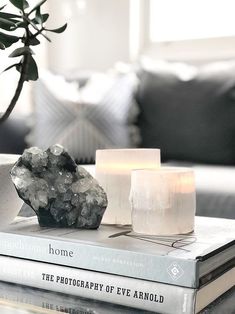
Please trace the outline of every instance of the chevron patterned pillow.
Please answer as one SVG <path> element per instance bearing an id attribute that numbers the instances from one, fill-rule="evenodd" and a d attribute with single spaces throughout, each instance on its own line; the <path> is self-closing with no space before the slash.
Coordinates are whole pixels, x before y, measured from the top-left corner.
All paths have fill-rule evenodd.
<path id="1" fill-rule="evenodd" d="M 63 78 L 48 72 L 44 73 L 36 84 L 34 92 L 34 101 L 35 107 L 31 132 L 28 138 L 29 145 L 33 146 L 37 146 L 44 149 L 55 143 L 61 144 L 74 156 L 79 163 L 93 163 L 95 159 L 95 152 L 97 149 L 112 148 L 122 148 L 133 147 L 137 145 L 138 137 L 138 132 L 133 123 L 137 113 L 136 105 L 134 101 L 134 94 L 137 83 L 136 78 L 133 74 L 117 75 L 95 74 L 90 78 L 85 86 L 79 89 L 77 87 L 77 83 L 68 82 Z"/>

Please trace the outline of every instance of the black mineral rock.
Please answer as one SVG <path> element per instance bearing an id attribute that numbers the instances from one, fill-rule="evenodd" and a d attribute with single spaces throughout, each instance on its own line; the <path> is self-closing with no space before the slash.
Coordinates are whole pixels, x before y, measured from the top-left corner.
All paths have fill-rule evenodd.
<path id="1" fill-rule="evenodd" d="M 103 189 L 93 177 L 82 167 L 77 165 L 73 159 L 61 145 L 54 145 L 45 151 L 35 147 L 26 149 L 23 154 L 11 170 L 11 177 L 14 184 L 19 195 L 36 213 L 40 225 L 50 227 L 68 227 L 92 229 L 98 228 L 107 205 L 107 196 Z"/>

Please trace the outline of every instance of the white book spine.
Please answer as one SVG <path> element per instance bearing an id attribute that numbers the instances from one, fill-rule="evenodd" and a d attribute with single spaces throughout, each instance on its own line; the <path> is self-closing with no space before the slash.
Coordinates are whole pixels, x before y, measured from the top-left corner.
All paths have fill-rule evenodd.
<path id="1" fill-rule="evenodd" d="M 157 312 L 171 314 L 181 314 L 183 313 L 190 314 L 194 313 L 196 293 L 195 289 L 186 288 L 178 286 L 174 286 L 160 283 L 131 278 L 68 267 L 9 257 L 4 256 L 0 256 L 0 280 L 48 290 L 97 300 Z"/>

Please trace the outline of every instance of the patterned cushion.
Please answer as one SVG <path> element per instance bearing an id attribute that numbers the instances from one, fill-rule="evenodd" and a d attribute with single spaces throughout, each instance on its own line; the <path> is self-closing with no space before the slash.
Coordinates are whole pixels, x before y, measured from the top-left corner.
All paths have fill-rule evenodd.
<path id="1" fill-rule="evenodd" d="M 136 79 L 133 74 L 119 75 L 94 74 L 83 88 L 77 89 L 77 83 L 66 82 L 64 78 L 56 76 L 47 72 L 40 79 L 37 83 L 34 91 L 35 109 L 32 131 L 28 140 L 30 145 L 46 148 L 52 144 L 57 143 L 61 144 L 81 163 L 89 163 L 94 162 L 96 149 L 107 148 L 120 148 L 131 147 L 136 145 L 132 140 L 132 135 L 135 128 L 132 123 L 136 115 L 136 107 L 132 96 L 136 86 Z"/>

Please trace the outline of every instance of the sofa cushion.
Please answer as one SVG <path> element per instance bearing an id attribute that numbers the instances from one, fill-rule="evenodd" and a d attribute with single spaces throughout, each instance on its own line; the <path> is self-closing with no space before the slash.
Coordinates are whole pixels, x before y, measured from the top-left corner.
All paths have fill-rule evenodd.
<path id="1" fill-rule="evenodd" d="M 4 122 L 0 125 L 0 153 L 18 154 L 22 154 L 24 150 L 26 147 L 25 137 L 29 131 L 29 129 L 26 122 L 28 117 L 26 116 L 17 116 L 13 113 L 9 118 L 9 119 Z"/>
<path id="2" fill-rule="evenodd" d="M 196 214 L 200 216 L 217 217 L 235 219 L 235 167 L 228 166 L 194 165 L 193 169 L 195 173 L 196 183 L 196 197 L 197 207 Z"/>
<path id="3" fill-rule="evenodd" d="M 183 167 L 187 167 L 192 168 L 195 175 L 196 197 L 196 216 L 217 217 L 224 218 L 235 219 L 235 166 L 209 165 L 183 162 L 177 161 L 170 162 L 164 163 L 163 162 L 163 166 Z"/>
<path id="4" fill-rule="evenodd" d="M 64 146 L 74 157 L 80 163 L 93 163 L 95 159 L 95 153 L 97 149 L 112 148 L 132 147 L 134 144 L 132 135 L 135 128 L 133 121 L 136 115 L 134 99 L 134 92 L 136 88 L 136 77 L 131 74 L 121 75 L 110 75 L 94 73 L 89 79 L 82 83 L 82 88 L 78 77 L 69 82 L 63 77 L 45 71 L 35 86 L 34 93 L 35 108 L 34 117 L 34 121 L 28 143 L 45 149 L 53 144 L 58 143 Z M 76 85 L 79 83 L 80 88 Z"/>
<path id="5" fill-rule="evenodd" d="M 140 85 L 137 94 L 137 102 L 139 103 L 140 111 L 138 122 L 142 138 L 141 147 L 161 147 L 162 161 L 171 160 L 183 160 L 202 163 L 225 164 L 235 164 L 235 62 L 227 62 L 213 63 L 196 67 L 185 65 L 181 66 L 178 64 L 163 62 L 156 65 L 144 65 L 141 70 L 139 75 L 140 79 Z"/>

